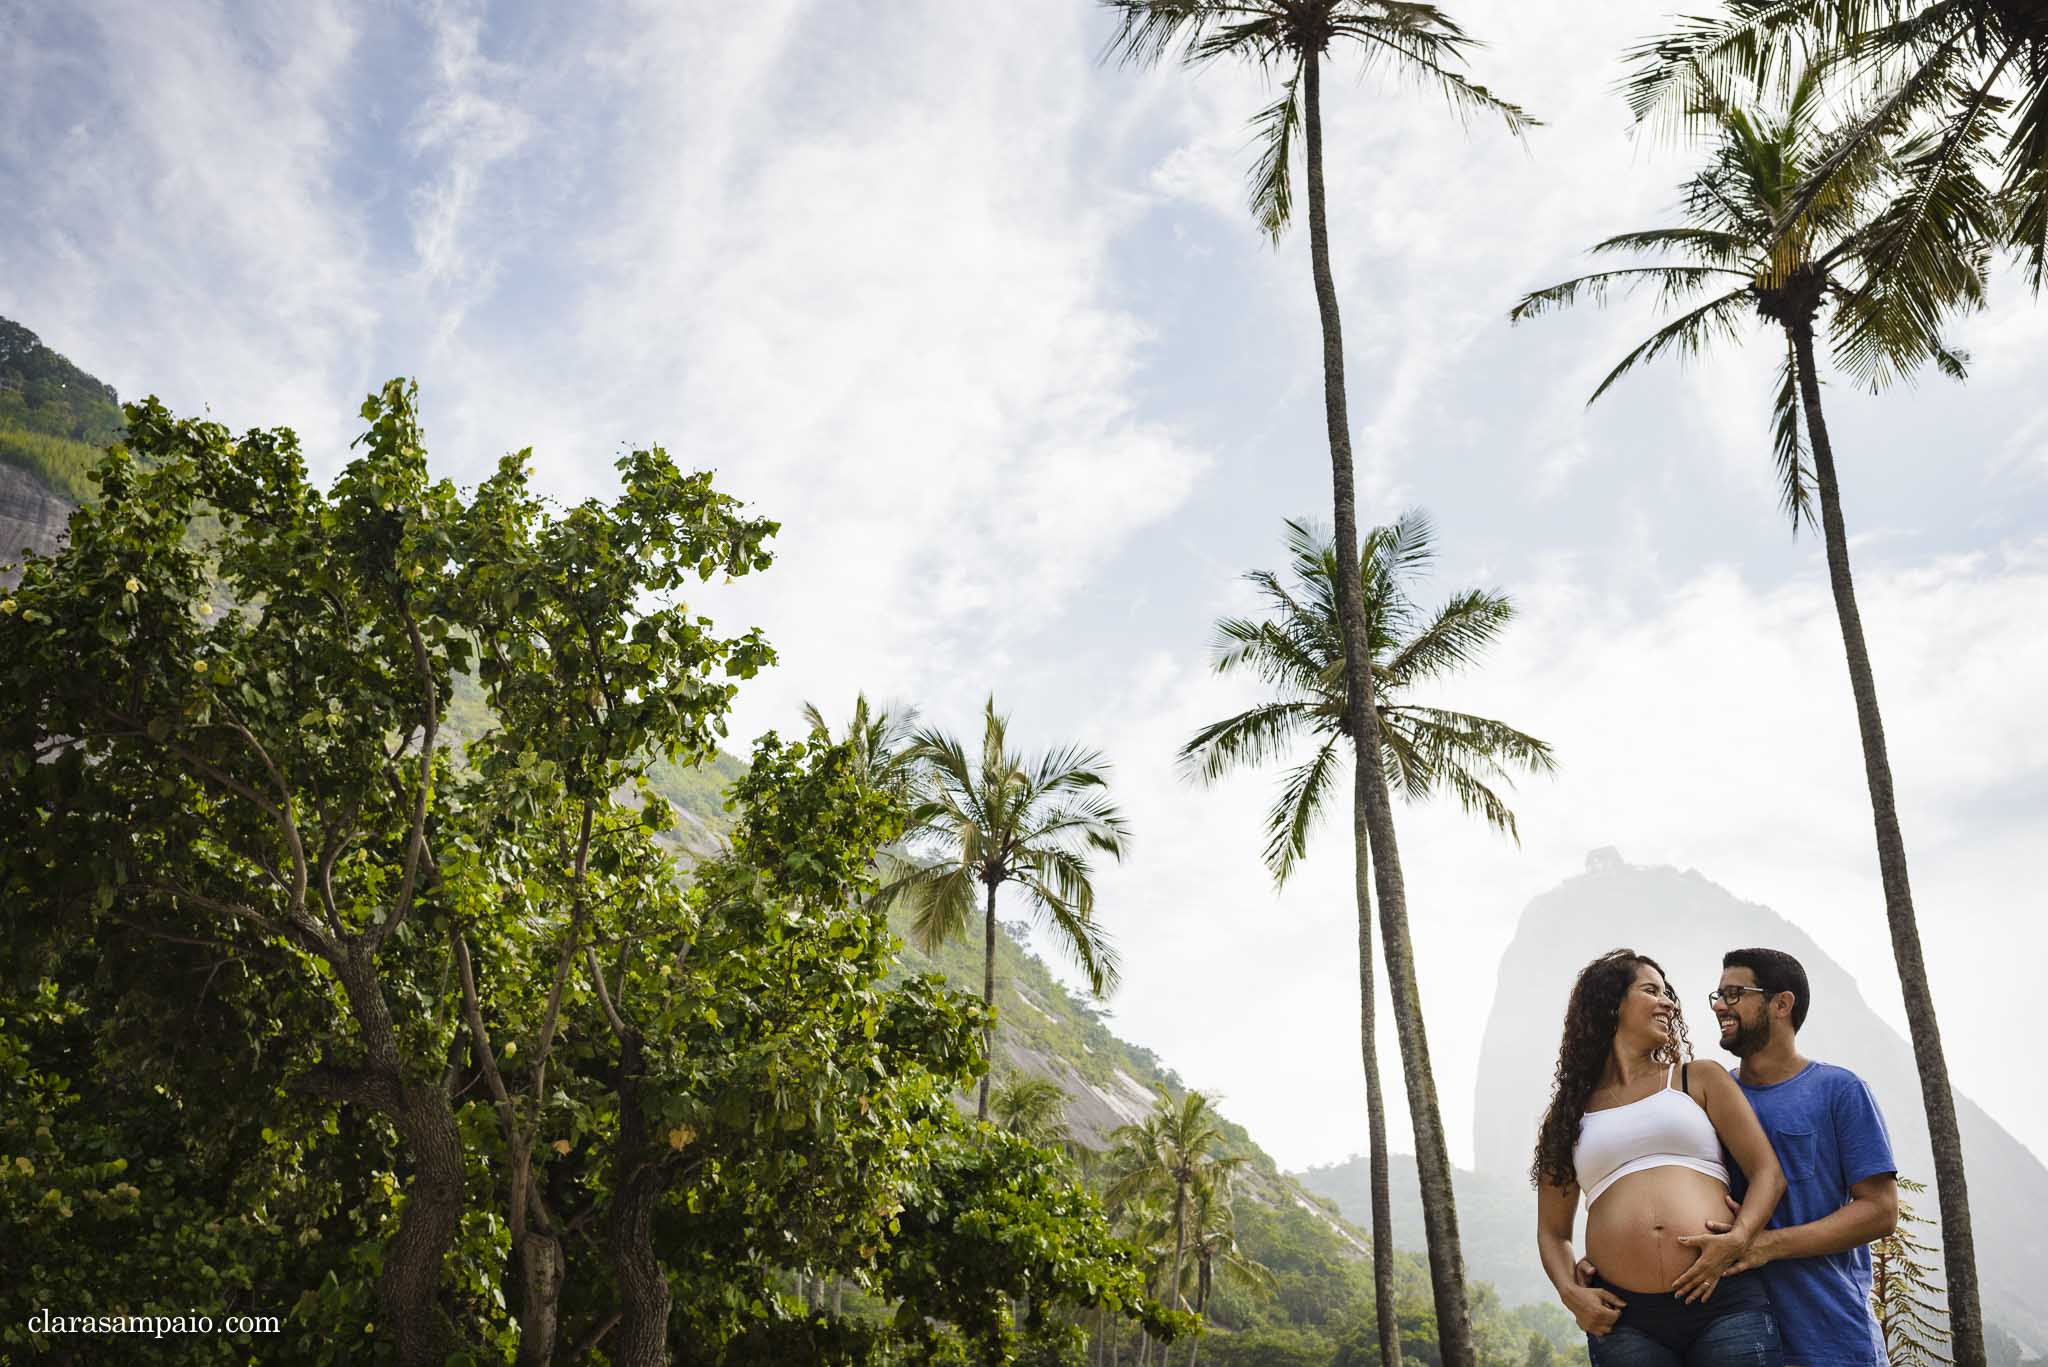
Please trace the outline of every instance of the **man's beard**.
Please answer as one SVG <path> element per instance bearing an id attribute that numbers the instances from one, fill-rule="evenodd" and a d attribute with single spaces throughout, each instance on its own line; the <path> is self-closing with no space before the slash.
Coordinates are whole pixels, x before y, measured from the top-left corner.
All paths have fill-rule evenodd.
<path id="1" fill-rule="evenodd" d="M 1772 1037 L 1772 1019 L 1767 1015 L 1763 1015 L 1754 1026 L 1746 1026 L 1737 1018 L 1734 1033 L 1723 1036 L 1720 1041 L 1721 1047 L 1739 1058 L 1745 1058 L 1767 1045 Z"/>

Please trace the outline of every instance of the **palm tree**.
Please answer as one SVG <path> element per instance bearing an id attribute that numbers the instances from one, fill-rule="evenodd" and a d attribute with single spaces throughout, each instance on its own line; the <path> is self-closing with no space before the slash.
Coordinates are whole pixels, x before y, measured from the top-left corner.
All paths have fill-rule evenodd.
<path id="1" fill-rule="evenodd" d="M 1723 17 L 1696 19 L 1634 50 L 1635 69 L 1626 88 L 1639 119 L 1685 110 L 1702 81 L 1723 91 L 1776 79 L 1790 85 L 1795 47 L 1811 51 L 1817 61 L 1864 75 L 1869 94 L 1829 156 L 1817 161 L 1793 208 L 1820 194 L 1860 156 L 1920 123 L 1932 122 L 1935 131 L 1911 177 L 1921 210 L 1901 220 L 1892 239 L 1877 245 L 1877 261 L 1886 274 L 1950 231 L 1937 207 L 1960 178 L 1976 179 L 1975 149 L 2002 129 L 1999 239 L 2019 253 L 2034 291 L 2048 283 L 2048 9 L 2035 0 L 1730 0 Z"/>
<path id="2" fill-rule="evenodd" d="M 1223 1180 L 1246 1161 L 1243 1155 L 1224 1155 L 1220 1150 L 1224 1137 L 1210 1099 L 1200 1091 L 1188 1090 L 1177 1104 L 1162 1087 L 1157 1093 L 1153 1110 L 1140 1122 L 1120 1127 L 1113 1134 L 1113 1173 L 1106 1195 L 1112 1205 L 1122 1207 L 1149 1192 L 1170 1196 L 1167 1211 L 1172 1237 L 1172 1257 L 1165 1284 L 1170 1300 L 1179 1301 L 1191 1220 L 1190 1193 L 1198 1185 Z"/>
<path id="3" fill-rule="evenodd" d="M 993 1089 L 990 1104 L 993 1121 L 1000 1129 L 1045 1147 L 1067 1150 L 1074 1141 L 1066 1120 L 1067 1095 L 1057 1083 L 1048 1078 L 1013 1073 Z"/>
<path id="4" fill-rule="evenodd" d="M 1130 840 L 1126 823 L 1106 794 L 1106 764 L 1097 752 L 1068 746 L 1029 761 L 1008 749 L 1007 719 L 996 712 L 992 696 L 985 707 L 983 740 L 978 762 L 970 760 L 959 740 L 932 728 L 917 731 L 910 755 L 923 768 L 924 793 L 910 821 L 918 843 L 938 856 L 902 872 L 888 891 L 904 899 L 913 912 L 912 937 L 928 951 L 962 935 L 975 909 L 978 885 L 983 902 L 984 1002 L 991 1014 L 983 1030 L 992 1073 L 997 889 L 1009 881 L 1023 889 L 1033 910 L 1075 962 L 1097 996 L 1112 991 L 1118 979 L 1118 955 L 1096 919 L 1090 850 L 1121 860 Z M 978 1119 L 989 1118 L 990 1076 L 985 1072 L 979 1088 Z"/>
<path id="5" fill-rule="evenodd" d="M 1796 80 L 1782 116 L 1768 117 L 1702 89 L 1694 97 L 1722 130 L 1712 160 L 1684 186 L 1685 225 L 1610 237 L 1595 252 L 1668 250 L 1682 261 L 1603 271 L 1529 294 L 1510 313 L 1518 321 L 1587 297 L 1602 303 L 1612 288 L 1655 284 L 1667 304 L 1713 295 L 1661 328 L 1622 358 L 1594 392 L 1595 399 L 1631 368 L 1668 350 L 1687 355 L 1759 318 L 1782 334 L 1785 351 L 1774 403 L 1775 446 L 1783 506 L 1795 526 L 1813 521 L 1816 502 L 1860 733 L 1891 939 L 1906 1007 L 1934 1155 L 1958 1362 L 1983 1363 L 1982 1328 L 1961 1144 L 1946 1063 L 1920 943 L 1876 687 L 1855 594 L 1834 452 L 1823 413 L 1816 357 L 1816 332 L 1825 324 L 1837 364 L 1865 383 L 1880 387 L 1927 362 L 1960 379 L 1963 359 L 1942 343 L 1936 327 L 1946 314 L 1982 303 L 1988 238 L 1998 228 L 1995 212 L 1976 177 L 1950 178 L 1936 213 L 1949 230 L 1923 238 L 1912 256 L 1873 263 L 1869 253 L 1897 240 L 1901 221 L 1923 212 L 1919 167 L 1943 134 L 1930 132 L 1897 149 L 1865 142 L 1860 157 L 1837 168 L 1824 193 L 1809 195 L 1810 167 L 1832 159 L 1840 143 L 1823 135 L 1818 124 L 1823 95 L 1811 67 Z"/>
<path id="6" fill-rule="evenodd" d="M 1408 585 L 1433 559 L 1433 528 L 1420 513 L 1369 532 L 1358 568 L 1366 609 L 1383 772 L 1411 802 L 1446 788 L 1491 825 L 1514 836 L 1515 817 L 1491 785 L 1508 780 L 1507 767 L 1547 773 L 1555 766 L 1547 744 L 1497 721 L 1405 701 L 1410 689 L 1470 661 L 1513 617 L 1507 597 L 1473 590 L 1456 594 L 1432 615 L 1417 609 Z M 1268 817 L 1265 859 L 1277 885 L 1284 885 L 1304 854 L 1350 745 L 1345 703 L 1344 646 L 1335 595 L 1336 546 L 1302 522 L 1287 522 L 1292 583 L 1264 570 L 1248 574 L 1268 607 L 1263 620 L 1229 618 L 1217 623 L 1217 672 L 1252 671 L 1276 694 L 1249 710 L 1204 727 L 1181 751 L 1181 759 L 1202 781 L 1216 782 L 1231 770 L 1282 756 L 1305 736 L 1317 741 L 1309 760 L 1290 770 Z M 1368 914 L 1361 917 L 1361 1031 L 1366 1062 L 1377 1318 L 1383 1357 L 1395 1362 L 1399 1341 L 1384 1113 L 1378 1075 Z M 1364 905 L 1370 894 L 1364 842 L 1358 842 L 1357 895 Z M 1367 820 L 1354 784 L 1354 831 Z"/>
<path id="7" fill-rule="evenodd" d="M 1408 929 L 1405 890 L 1390 810 L 1379 779 L 1380 750 L 1365 636 L 1365 607 L 1349 549 L 1359 544 L 1340 317 L 1330 260 L 1324 177 L 1320 82 L 1323 57 L 1340 41 L 1354 45 L 1368 67 L 1376 61 L 1436 88 L 1457 111 L 1498 114 L 1513 133 L 1532 122 L 1524 112 L 1453 70 L 1475 43 L 1440 7 L 1406 0 L 1103 0 L 1120 18 L 1107 52 L 1129 62 L 1155 64 L 1177 47 L 1189 66 L 1234 57 L 1281 76 L 1280 97 L 1253 118 L 1262 147 L 1251 174 L 1251 210 L 1276 243 L 1293 217 L 1292 164 L 1297 133 L 1304 141 L 1311 270 L 1321 324 L 1326 425 L 1330 450 L 1336 540 L 1348 552 L 1339 557 L 1337 598 L 1346 651 L 1347 709 L 1354 734 L 1366 738 L 1355 773 L 1365 824 L 1416 1144 L 1433 1285 L 1446 1367 L 1472 1367 L 1476 1363 L 1448 1157 L 1433 1081 Z M 1370 907 L 1361 885 L 1361 1019 L 1369 1010 Z"/>
<path id="8" fill-rule="evenodd" d="M 862 692 L 857 694 L 851 715 L 840 739 L 850 745 L 861 777 L 868 785 L 913 809 L 917 804 L 920 773 L 915 752 L 915 724 L 919 711 L 913 706 L 874 708 Z M 801 712 L 812 734 L 831 744 L 831 729 L 818 706 L 805 701 Z"/>
<path id="9" fill-rule="evenodd" d="M 1194 1258 L 1195 1290 L 1192 1308 L 1198 1316 L 1205 1316 L 1210 1295 L 1219 1277 L 1236 1283 L 1262 1297 L 1269 1297 L 1277 1291 L 1277 1281 L 1270 1269 L 1249 1256 L 1236 1241 L 1232 1172 L 1206 1173 L 1195 1183 L 1190 1202 L 1189 1227 L 1189 1249 Z M 1196 1367 L 1199 1355 L 1200 1335 L 1191 1340 L 1188 1367 Z"/>

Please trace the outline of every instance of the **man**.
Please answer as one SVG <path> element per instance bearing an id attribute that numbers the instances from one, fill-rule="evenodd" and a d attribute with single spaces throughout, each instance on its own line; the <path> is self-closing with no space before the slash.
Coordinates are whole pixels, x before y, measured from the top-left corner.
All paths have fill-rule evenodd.
<path id="1" fill-rule="evenodd" d="M 1673 1291 L 1689 1302 L 1709 1296 L 1721 1276 L 1754 1270 L 1765 1280 L 1779 1323 L 1787 1363 L 1804 1367 L 1883 1367 L 1888 1359 L 1872 1308 L 1870 1243 L 1893 1233 L 1897 1222 L 1896 1168 L 1885 1124 L 1867 1085 L 1849 1069 L 1806 1059 L 1797 1051 L 1797 1034 L 1811 1005 L 1807 976 L 1796 958 L 1777 950 L 1754 948 L 1730 951 L 1711 1003 L 1719 1024 L 1721 1046 L 1741 1059 L 1736 1074 L 1783 1168 L 1788 1190 L 1768 1224 L 1746 1245 L 1727 1223 L 1709 1222 L 1709 1234 L 1680 1237 L 1679 1244 L 1699 1250 L 1698 1260 L 1674 1283 Z M 1731 1158 L 1731 1209 L 1737 1208 L 1748 1183 Z M 1582 1259 L 1578 1271 L 1589 1283 L 1593 1268 Z"/>

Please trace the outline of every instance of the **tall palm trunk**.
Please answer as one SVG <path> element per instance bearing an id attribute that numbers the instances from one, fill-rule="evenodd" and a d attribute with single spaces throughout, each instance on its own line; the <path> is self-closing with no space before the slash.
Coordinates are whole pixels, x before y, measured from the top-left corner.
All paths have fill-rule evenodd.
<path id="1" fill-rule="evenodd" d="M 1168 1285 L 1169 1308 L 1176 1308 L 1181 1300 L 1181 1275 L 1184 1264 L 1186 1225 L 1185 1215 L 1187 1182 L 1186 1177 L 1177 1177 L 1175 1211 L 1175 1252 L 1171 1275 Z"/>
<path id="2" fill-rule="evenodd" d="M 1353 809 L 1359 972 L 1361 1050 L 1365 1074 L 1368 1118 L 1372 1248 L 1376 1318 L 1382 1363 L 1400 1363 L 1399 1327 L 1394 1286 L 1394 1243 L 1390 1201 L 1389 1160 L 1381 1084 L 1377 1062 L 1376 1025 L 1376 990 L 1373 955 L 1370 841 L 1366 805 L 1361 799 L 1355 782 Z"/>
<path id="3" fill-rule="evenodd" d="M 1196 1367 L 1198 1361 L 1200 1340 L 1206 1329 L 1205 1312 L 1212 1280 L 1211 1259 L 1206 1254 L 1199 1255 L 1198 1266 L 1197 1292 L 1194 1310 L 1196 1317 L 1205 1321 L 1191 1339 L 1188 1367 Z"/>
<path id="4" fill-rule="evenodd" d="M 1987 1362 L 1962 1147 L 1947 1067 L 1921 948 L 1887 751 L 1871 666 L 1856 603 L 1838 481 L 1818 390 L 1811 319 L 1791 326 L 1803 409 L 1814 457 L 1829 577 L 1847 659 L 1871 801 L 1887 920 L 1904 1001 L 1935 1164 L 1949 1305 L 1951 1350 L 1956 1367 L 1982 1367 Z"/>
<path id="5" fill-rule="evenodd" d="M 1304 63 L 1304 119 L 1312 270 L 1322 326 L 1326 411 L 1334 489 L 1338 606 L 1346 654 L 1346 721 L 1356 749 L 1355 795 L 1364 805 L 1392 999 L 1417 1150 L 1420 1185 L 1442 1359 L 1446 1367 L 1477 1367 L 1448 1156 L 1431 1071 L 1408 930 L 1405 894 L 1389 799 L 1383 775 L 1360 571 L 1353 465 L 1346 403 L 1340 318 L 1329 258 L 1320 127 L 1319 52 L 1309 52 Z"/>
<path id="6" fill-rule="evenodd" d="M 997 884 L 991 880 L 986 886 L 985 940 L 984 953 L 984 1001 L 990 1013 L 984 1024 L 983 1038 L 988 1067 L 980 1083 L 977 1119 L 985 1122 L 988 1118 L 991 1080 L 995 1065 L 993 1026 L 993 1005 L 995 986 L 996 937 L 995 901 Z"/>

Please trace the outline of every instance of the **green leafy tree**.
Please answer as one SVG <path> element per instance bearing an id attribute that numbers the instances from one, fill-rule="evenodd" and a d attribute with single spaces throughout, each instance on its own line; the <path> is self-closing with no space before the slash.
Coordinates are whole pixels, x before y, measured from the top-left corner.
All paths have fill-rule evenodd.
<path id="1" fill-rule="evenodd" d="M 1101 1206 L 1057 1154 L 1010 1134 L 986 1129 L 936 1146 L 929 1168 L 907 1196 L 883 1285 L 902 1297 L 897 1326 L 912 1331 L 921 1316 L 949 1321 L 985 1363 L 1011 1362 L 1017 1342 L 1012 1305 L 1023 1304 L 1026 1330 L 1043 1334 L 1061 1304 L 1084 1309 L 1099 1307 L 1139 1322 L 1151 1340 L 1167 1344 L 1192 1330 L 1192 1316 L 1160 1306 L 1147 1295 L 1143 1265 L 1134 1250 L 1113 1237 Z"/>
<path id="2" fill-rule="evenodd" d="M 366 450 L 325 494 L 311 485 L 290 432 L 249 432 L 237 445 L 218 424 L 175 419 L 155 401 L 127 408 L 129 449 L 114 448 L 97 471 L 102 498 L 73 517 L 69 544 L 58 556 L 30 558 L 5 618 L 4 749 L 18 781 L 4 786 L 5 821 L 20 833 L 5 853 L 9 909 L 85 938 L 123 920 L 159 938 L 201 941 L 276 971 L 278 992 L 309 999 L 322 1028 L 303 1036 L 290 1086 L 377 1114 L 396 1128 L 407 1160 L 403 1212 L 381 1258 L 380 1315 L 406 1363 L 441 1363 L 460 1342 L 438 1299 L 443 1263 L 464 1220 L 466 1178 L 461 1137 L 439 1063 L 450 1041 L 419 999 L 417 942 L 445 933 L 444 912 L 422 909 L 429 828 L 459 818 L 449 807 L 439 723 L 453 672 L 468 663 L 471 644 L 439 610 L 458 499 L 451 486 L 429 481 L 408 391 L 395 384 L 365 406 Z M 211 556 L 187 540 L 187 526 L 209 508 L 224 528 Z M 249 609 L 214 610 L 214 583 L 229 596 Z"/>
<path id="3" fill-rule="evenodd" d="M 1935 133 L 1897 147 L 1857 138 L 1853 158 L 1824 129 L 1825 93 L 1813 67 L 1801 73 L 1782 112 L 1773 116 L 1700 90 L 1694 97 L 1720 128 L 1712 159 L 1684 188 L 1684 224 L 1610 237 L 1593 250 L 1665 252 L 1678 260 L 1607 270 L 1525 295 L 1510 315 L 1519 321 L 1586 298 L 1603 303 L 1612 289 L 1654 286 L 1666 304 L 1691 306 L 1624 356 L 1593 393 L 1595 399 L 1635 366 L 1666 352 L 1691 355 L 1717 339 L 1734 339 L 1752 319 L 1776 331 L 1785 350 L 1772 410 L 1782 504 L 1796 529 L 1818 516 L 1859 731 L 1891 942 L 1904 997 L 1933 1149 L 1959 1361 L 1982 1363 L 1983 1339 L 1965 1169 L 1948 1071 L 1922 949 L 1874 674 L 1856 597 L 1834 448 L 1823 413 L 1816 341 L 1825 328 L 1837 365 L 1876 388 L 1929 363 L 1960 379 L 1964 362 L 1939 336 L 1944 318 L 1982 302 L 1987 240 L 1997 217 L 1975 175 L 1933 181 L 1941 202 L 1930 206 L 1920 162 L 1945 153 Z M 1889 249 L 1911 221 L 1928 215 L 1944 226 L 1901 258 Z M 1830 167 L 1823 193 L 1810 193 L 1819 166 Z"/>
<path id="4" fill-rule="evenodd" d="M 767 656 L 756 636 L 727 641 L 656 611 L 630 619 L 601 598 L 670 588 L 685 574 L 758 569 L 769 524 L 739 519 L 703 476 L 683 476 L 659 449 L 626 459 L 622 498 L 538 527 L 517 457 L 469 501 L 429 475 L 411 388 L 395 381 L 364 406 L 363 451 L 324 492 L 313 484 L 289 431 L 249 432 L 237 443 L 218 424 L 176 419 L 153 401 L 127 409 L 127 445 L 110 451 L 61 554 L 32 558 L 1 622 L 13 664 L 5 676 L 9 817 L 35 837 L 9 845 L 4 878 L 27 915 L 12 926 L 77 938 L 129 933 L 218 952 L 256 975 L 254 994 L 290 1005 L 297 1019 L 272 1044 L 291 1064 L 277 1086 L 359 1110 L 392 1126 L 405 1180 L 377 1265 L 378 1317 L 402 1361 L 440 1363 L 469 1337 L 443 1309 L 449 1279 L 503 1302 L 496 1278 L 476 1262 L 509 1253 L 523 1273 L 521 1357 L 546 1361 L 563 1270 L 558 1224 L 534 1178 L 534 1147 L 554 1120 L 540 1101 L 566 979 L 588 918 L 587 874 L 610 784 L 631 775 L 649 749 L 706 751 L 732 688 L 707 676 L 750 674 Z M 480 659 L 486 689 L 507 723 L 456 765 L 443 727 L 455 682 Z M 503 1170 L 513 1246 L 472 1245 L 472 1186 Z M 487 1170 L 455 1097 L 482 1075 L 503 1123 Z M 471 940 L 499 948 L 501 1049 L 485 1029 Z M 553 981 L 529 1015 L 509 1011 L 534 965 Z M 524 1085 L 506 1080 L 524 1028 L 532 1062 Z M 189 531 L 204 513 L 214 533 L 202 541 Z"/>
<path id="5" fill-rule="evenodd" d="M 615 1275 L 642 1279 L 651 1304 L 672 1284 L 678 1301 L 665 1343 L 683 1361 L 708 1361 L 775 1321 L 775 1289 L 793 1272 L 880 1285 L 904 1204 L 925 1170 L 926 1154 L 957 1123 L 949 1097 L 979 1067 L 980 1005 L 923 976 L 884 989 L 897 944 L 870 898 L 874 852 L 901 828 L 901 809 L 869 784 L 851 747 L 782 743 L 771 735 L 760 742 L 732 798 L 742 816 L 728 856 L 701 867 L 676 911 L 627 928 L 593 973 L 603 1031 L 618 1042 L 617 1062 L 594 1058 L 593 1072 L 618 1076 L 616 1138 L 609 1160 Z M 613 1361 L 630 1361 L 631 1334 L 604 1343 Z"/>
<path id="6" fill-rule="evenodd" d="M 1437 89 L 1458 112 L 1496 114 L 1516 133 L 1531 121 L 1525 113 L 1457 72 L 1474 41 L 1438 6 L 1394 0 L 1103 0 L 1120 18 L 1108 51 L 1132 62 L 1154 64 L 1176 49 L 1190 66 L 1227 58 L 1249 62 L 1281 79 L 1280 98 L 1253 118 L 1260 150 L 1251 177 L 1251 212 L 1276 243 L 1293 218 L 1293 157 L 1298 136 L 1303 143 L 1312 272 L 1322 334 L 1325 412 L 1331 461 L 1335 535 L 1340 547 L 1336 597 L 1345 644 L 1346 705 L 1352 734 L 1362 737 L 1355 780 L 1368 819 L 1362 837 L 1372 848 L 1358 859 L 1362 1044 L 1372 997 L 1368 866 L 1375 878 L 1392 997 L 1419 1160 L 1426 1232 L 1441 1318 L 1451 1326 L 1447 1351 L 1453 1367 L 1475 1367 L 1449 1157 L 1436 1098 L 1407 923 L 1407 904 L 1390 805 L 1384 797 L 1364 601 L 1349 549 L 1359 544 L 1340 314 L 1331 266 L 1324 177 L 1321 78 L 1324 59 L 1340 43 L 1358 52 L 1366 65 L 1378 64 Z M 1394 1324 L 1382 1319 L 1382 1344 L 1390 1358 L 1395 1350 Z M 1367 1049 L 1364 1064 L 1369 1077 L 1377 1066 Z"/>
<path id="7" fill-rule="evenodd" d="M 631 899 L 663 900 L 669 870 L 644 833 L 670 824 L 666 804 L 654 799 L 643 813 L 620 807 L 613 794 L 642 785 L 657 759 L 697 763 L 712 756 L 736 685 L 773 658 L 757 631 L 723 640 L 676 595 L 691 580 L 764 569 L 773 522 L 742 517 L 737 502 L 712 488 L 708 473 L 683 474 L 658 449 L 621 460 L 622 491 L 614 502 L 591 499 L 555 517 L 528 488 L 527 451 L 505 458 L 457 523 L 451 610 L 472 625 L 485 701 L 496 724 L 468 747 L 483 805 L 524 788 L 527 797 L 493 833 L 505 839 L 521 815 L 538 815 L 536 839 L 517 843 L 542 858 L 492 870 L 484 889 L 513 889 L 497 925 L 525 929 L 539 920 L 547 931 L 499 960 L 537 968 L 525 981 L 506 973 L 487 984 L 496 1028 L 487 1025 L 467 927 L 457 926 L 452 943 L 471 1047 L 501 1122 L 506 1179 L 503 1205 L 519 1272 L 522 1367 L 551 1362 L 558 1328 L 555 1306 L 567 1268 L 561 1217 L 535 1179 L 535 1155 L 548 1129 L 567 1117 L 549 1114 L 547 1081 L 566 1001 L 582 980 L 601 901 L 611 906 L 615 928 L 638 910 Z M 525 1046 L 516 1062 L 499 1049 Z"/>
<path id="8" fill-rule="evenodd" d="M 915 911 L 914 938 L 928 950 L 963 934 L 980 896 L 983 914 L 984 958 L 983 1000 L 990 1012 L 983 1045 L 993 1063 L 997 890 L 1014 881 L 1099 996 L 1114 989 L 1119 971 L 1114 945 L 1096 920 L 1090 851 L 1120 860 L 1129 844 L 1128 826 L 1106 794 L 1106 764 L 1096 751 L 1067 746 L 1030 759 L 1009 749 L 1006 718 L 997 713 L 991 696 L 985 707 L 982 744 L 975 760 L 953 736 L 931 729 L 919 730 L 913 753 L 926 774 L 923 800 L 911 816 L 912 829 L 933 860 L 899 871 L 889 889 Z M 990 1078 L 983 1074 L 977 1104 L 978 1119 L 988 1119 Z"/>
<path id="9" fill-rule="evenodd" d="M 1900 1177 L 1899 1221 L 1893 1232 L 1872 1244 L 1872 1307 L 1884 1339 L 1888 1361 L 1894 1367 L 1925 1367 L 1932 1363 L 1950 1363 L 1953 1359 L 1939 1350 L 1950 1342 L 1946 1306 L 1936 1301 L 1941 1294 L 1928 1259 L 1935 1251 L 1921 1240 L 1913 1227 L 1932 1225 L 1932 1221 L 1915 1213 L 1905 1196 L 1924 1194 L 1926 1184 Z"/>
<path id="10" fill-rule="evenodd" d="M 1268 816 L 1265 861 L 1277 884 L 1283 885 L 1307 850 L 1307 838 L 1326 810 L 1345 757 L 1356 752 L 1347 723 L 1343 635 L 1336 599 L 1337 557 L 1334 545 L 1301 522 L 1288 522 L 1289 581 L 1263 569 L 1247 575 L 1265 602 L 1266 616 L 1219 621 L 1216 663 L 1218 673 L 1250 672 L 1275 694 L 1252 708 L 1205 727 L 1181 749 L 1181 761 L 1206 782 L 1216 782 L 1234 769 L 1280 758 L 1305 738 L 1316 744 L 1310 758 L 1290 771 Z M 1433 614 L 1422 613 L 1411 596 L 1411 583 L 1433 560 L 1433 529 L 1419 512 L 1369 532 L 1357 567 L 1365 605 L 1383 775 L 1411 802 L 1446 789 L 1495 828 L 1515 834 L 1514 815 L 1493 786 L 1509 780 L 1510 767 L 1547 773 L 1554 765 L 1547 745 L 1499 721 L 1408 701 L 1412 689 L 1469 663 L 1513 618 L 1508 597 L 1472 589 L 1455 595 Z M 1391 1305 L 1394 1261 L 1388 1158 L 1372 996 L 1361 993 L 1361 1030 L 1366 1058 L 1375 1296 Z M 1353 835 L 1367 827 L 1368 816 L 1353 784 Z M 1370 902 L 1367 872 L 1359 869 L 1358 896 Z M 1369 842 L 1354 840 L 1354 855 L 1365 857 Z M 1359 949 L 1370 963 L 1370 938 Z"/>

